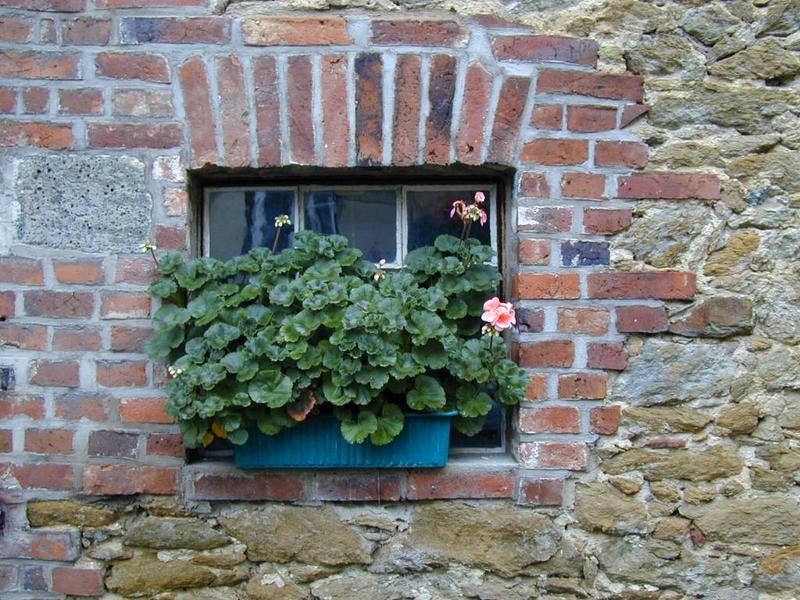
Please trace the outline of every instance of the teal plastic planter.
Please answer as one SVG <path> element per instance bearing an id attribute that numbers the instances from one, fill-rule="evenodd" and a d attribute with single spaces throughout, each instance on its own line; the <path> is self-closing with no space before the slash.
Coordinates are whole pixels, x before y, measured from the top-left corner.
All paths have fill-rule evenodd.
<path id="1" fill-rule="evenodd" d="M 457 412 L 447 412 L 416 414 L 405 414 L 405 428 L 392 443 L 382 446 L 375 446 L 368 440 L 361 444 L 350 444 L 341 436 L 339 420 L 332 416 L 314 416 L 292 428 L 283 430 L 274 436 L 265 435 L 258 431 L 252 432 L 245 445 L 235 446 L 235 465 L 243 469 L 280 468 L 393 468 L 442 467 L 447 463 L 451 419 Z"/>

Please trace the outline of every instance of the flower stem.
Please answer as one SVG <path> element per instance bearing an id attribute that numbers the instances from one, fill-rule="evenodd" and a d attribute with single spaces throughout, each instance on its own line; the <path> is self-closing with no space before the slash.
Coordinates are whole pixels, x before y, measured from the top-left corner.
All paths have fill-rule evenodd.
<path id="1" fill-rule="evenodd" d="M 277 228 L 276 226 L 276 232 L 272 248 L 273 255 L 275 253 L 277 249 L 282 226 L 278 226 Z"/>
<path id="2" fill-rule="evenodd" d="M 159 266 L 159 262 L 155 253 L 155 249 L 151 248 L 149 250 L 156 266 L 157 269 Z"/>

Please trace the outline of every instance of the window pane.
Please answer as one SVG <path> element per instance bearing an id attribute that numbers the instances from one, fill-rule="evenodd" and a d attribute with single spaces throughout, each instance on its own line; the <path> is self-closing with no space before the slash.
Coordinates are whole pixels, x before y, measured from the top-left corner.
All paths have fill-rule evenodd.
<path id="1" fill-rule="evenodd" d="M 274 218 L 284 213 L 294 220 L 294 190 L 230 191 L 214 191 L 209 194 L 208 220 L 209 255 L 224 261 L 245 253 L 255 247 L 261 246 L 272 247 L 275 234 Z M 291 239 L 293 227 L 284 228 L 279 241 L 279 249 L 289 247 Z"/>
<path id="2" fill-rule="evenodd" d="M 408 218 L 408 251 L 427 245 L 432 245 L 438 235 L 450 234 L 460 238 L 462 229 L 462 222 L 457 216 L 449 217 L 454 200 L 461 200 L 468 204 L 472 204 L 475 192 L 480 190 L 470 191 L 408 191 L 406 195 Z M 471 226 L 470 237 L 476 238 L 488 246 L 491 242 L 489 222 L 482 226 L 476 222 Z M 488 190 L 482 190 L 487 200 L 481 206 L 489 215 L 490 209 L 490 194 Z"/>
<path id="3" fill-rule="evenodd" d="M 326 190 L 308 192 L 305 197 L 305 228 L 324 234 L 338 234 L 347 237 L 351 245 L 362 250 L 365 259 L 374 262 L 384 259 L 388 262 L 395 262 L 397 258 L 396 192 L 392 190 L 369 190 L 359 191 Z"/>
<path id="4" fill-rule="evenodd" d="M 450 443 L 450 448 L 498 448 L 502 446 L 502 429 L 506 421 L 503 409 L 498 405 L 495 404 L 490 412 L 487 416 L 483 429 L 477 434 L 473 436 L 466 436 L 451 428 Z"/>

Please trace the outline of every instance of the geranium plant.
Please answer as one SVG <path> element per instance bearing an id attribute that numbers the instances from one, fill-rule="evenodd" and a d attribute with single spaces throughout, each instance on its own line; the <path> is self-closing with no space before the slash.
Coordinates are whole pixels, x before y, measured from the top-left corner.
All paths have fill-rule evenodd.
<path id="1" fill-rule="evenodd" d="M 224 263 L 211 257 L 188 260 L 173 252 L 158 259 L 159 278 L 150 287 L 151 294 L 161 299 L 161 306 L 154 316 L 154 336 L 147 347 L 152 357 L 167 360 L 170 376 L 167 411 L 178 420 L 188 447 L 209 443 L 217 436 L 241 445 L 256 428 L 269 436 L 321 413 L 332 412 L 341 421 L 341 433 L 349 443 L 389 444 L 402 430 L 407 412 L 456 410 L 455 427 L 469 436 L 478 432 L 495 402 L 511 406 L 523 399 L 528 377 L 511 359 L 500 333 L 515 323 L 514 308 L 494 297 L 501 276 L 489 263 L 494 251 L 468 235 L 473 222 L 486 222 L 477 193 L 474 204 L 454 203 L 453 212 L 464 224 L 461 238 L 439 235 L 434 245 L 409 252 L 404 270 L 387 270 L 369 262 L 340 235 L 323 236 L 307 230 L 295 233 L 293 247 L 280 252 L 260 247 Z M 276 244 L 282 228 L 290 224 L 286 216 L 276 219 Z"/>

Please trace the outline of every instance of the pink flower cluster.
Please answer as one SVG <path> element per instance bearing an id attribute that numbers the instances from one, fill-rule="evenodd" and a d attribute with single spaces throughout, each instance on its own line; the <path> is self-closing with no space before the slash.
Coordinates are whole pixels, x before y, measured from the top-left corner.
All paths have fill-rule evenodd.
<path id="1" fill-rule="evenodd" d="M 457 214 L 464 224 L 479 221 L 482 226 L 488 221 L 488 216 L 485 210 L 479 207 L 485 200 L 485 195 L 481 192 L 476 192 L 474 196 L 474 204 L 468 205 L 463 200 L 457 200 L 453 202 L 449 217 L 452 218 Z"/>
<path id="2" fill-rule="evenodd" d="M 484 303 L 483 308 L 484 312 L 480 318 L 497 332 L 501 332 L 510 327 L 516 323 L 514 305 L 509 302 L 505 303 L 501 302 L 498 297 L 494 297 Z"/>

